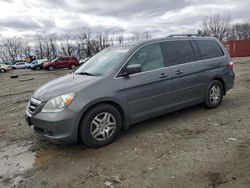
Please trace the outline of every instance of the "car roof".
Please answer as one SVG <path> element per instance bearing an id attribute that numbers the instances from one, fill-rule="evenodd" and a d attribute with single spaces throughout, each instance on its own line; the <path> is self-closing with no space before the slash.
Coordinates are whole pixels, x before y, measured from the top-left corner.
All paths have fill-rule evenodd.
<path id="1" fill-rule="evenodd" d="M 146 40 L 142 40 L 134 42 L 129 42 L 122 44 L 114 45 L 118 47 L 121 46 L 125 46 L 136 47 L 151 43 L 158 42 L 169 41 L 186 40 L 217 40 L 217 39 L 213 37 L 199 36 L 196 35 L 192 36 L 187 36 L 177 35 L 173 35 L 175 36 L 171 36 L 160 38 Z"/>

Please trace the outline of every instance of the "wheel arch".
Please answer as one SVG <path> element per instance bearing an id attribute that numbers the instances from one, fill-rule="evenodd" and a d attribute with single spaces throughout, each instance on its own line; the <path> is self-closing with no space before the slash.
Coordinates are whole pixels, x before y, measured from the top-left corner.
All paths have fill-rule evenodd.
<path id="1" fill-rule="evenodd" d="M 223 87 L 223 95 L 226 95 L 226 88 L 225 81 L 220 77 L 214 77 L 210 82 L 214 81 L 215 80 L 219 81 L 222 85 Z"/>
<path id="2" fill-rule="evenodd" d="M 126 114 L 124 110 L 119 103 L 111 100 L 102 100 L 104 101 L 100 101 L 87 105 L 86 109 L 84 109 L 80 116 L 80 118 L 78 122 L 77 129 L 77 135 L 79 140 L 79 132 L 81 123 L 85 116 L 88 111 L 89 111 L 93 108 L 98 105 L 104 104 L 108 104 L 113 106 L 120 112 L 123 124 L 123 126 L 122 124 L 123 129 L 127 129 L 129 125 L 128 121 L 126 117 Z"/>

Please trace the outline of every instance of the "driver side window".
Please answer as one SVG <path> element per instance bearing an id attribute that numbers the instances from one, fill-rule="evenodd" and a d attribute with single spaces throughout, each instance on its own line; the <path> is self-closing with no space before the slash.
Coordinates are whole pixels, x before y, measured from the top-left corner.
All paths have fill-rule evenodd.
<path id="1" fill-rule="evenodd" d="M 132 56 L 128 62 L 128 65 L 139 64 L 141 65 L 141 72 L 149 71 L 152 70 L 162 68 L 165 66 L 164 61 L 164 60 L 160 44 L 158 43 L 153 43 L 155 44 L 150 44 L 145 46 L 140 49 Z"/>

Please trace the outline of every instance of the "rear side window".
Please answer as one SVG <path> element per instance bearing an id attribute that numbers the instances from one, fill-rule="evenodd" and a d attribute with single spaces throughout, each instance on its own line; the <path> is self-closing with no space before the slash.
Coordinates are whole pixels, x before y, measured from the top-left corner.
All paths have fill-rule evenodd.
<path id="1" fill-rule="evenodd" d="M 224 54 L 221 48 L 216 41 L 210 40 L 195 40 L 196 43 L 198 48 L 199 48 L 201 59 L 207 59 L 219 57 L 223 56 Z"/>
<path id="2" fill-rule="evenodd" d="M 167 57 L 168 61 L 171 65 L 176 65 L 190 62 L 195 61 L 195 58 L 191 43 L 190 41 L 186 40 L 181 40 L 179 41 L 169 41 L 165 42 L 166 49 L 167 53 Z"/>

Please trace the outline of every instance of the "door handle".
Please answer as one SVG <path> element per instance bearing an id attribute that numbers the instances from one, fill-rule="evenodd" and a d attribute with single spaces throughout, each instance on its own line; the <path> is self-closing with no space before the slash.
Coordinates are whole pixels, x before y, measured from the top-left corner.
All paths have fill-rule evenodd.
<path id="1" fill-rule="evenodd" d="M 176 70 L 176 73 L 174 74 L 179 75 L 183 73 L 184 72 L 180 70 Z"/>
<path id="2" fill-rule="evenodd" d="M 160 76 L 160 78 L 165 78 L 169 76 L 169 74 L 162 73 Z"/>

